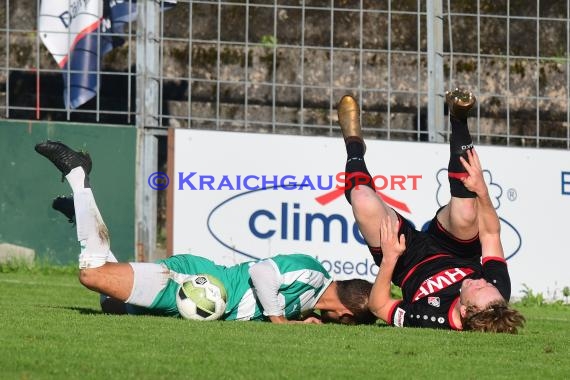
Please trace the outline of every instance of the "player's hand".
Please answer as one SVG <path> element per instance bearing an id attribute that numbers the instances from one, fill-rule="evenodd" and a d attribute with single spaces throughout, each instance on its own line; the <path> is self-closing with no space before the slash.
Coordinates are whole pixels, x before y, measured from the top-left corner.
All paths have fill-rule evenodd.
<path id="1" fill-rule="evenodd" d="M 383 255 L 383 260 L 390 260 L 395 262 L 402 255 L 406 248 L 405 236 L 402 234 L 398 236 L 398 232 L 399 222 L 398 218 L 385 217 L 381 223 L 381 247 Z"/>
<path id="2" fill-rule="evenodd" d="M 485 196 L 488 192 L 487 186 L 484 181 L 483 172 L 479 158 L 477 153 L 474 149 L 467 150 L 468 161 L 461 157 L 460 158 L 461 162 L 468 174 L 469 175 L 461 180 L 467 189 L 477 194 L 477 196 L 481 197 Z"/>
<path id="3" fill-rule="evenodd" d="M 309 324 L 322 324 L 324 323 L 320 319 L 316 317 L 310 316 L 303 320 L 302 323 Z"/>
<path id="4" fill-rule="evenodd" d="M 270 316 L 269 318 L 272 323 L 279 324 L 320 324 L 324 323 L 318 318 L 313 316 L 310 316 L 303 320 L 289 320 L 287 319 L 283 316 Z"/>

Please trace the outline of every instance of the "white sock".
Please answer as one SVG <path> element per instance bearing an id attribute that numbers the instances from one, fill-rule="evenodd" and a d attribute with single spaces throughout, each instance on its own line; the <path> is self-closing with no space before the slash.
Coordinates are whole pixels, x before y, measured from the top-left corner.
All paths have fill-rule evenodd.
<path id="1" fill-rule="evenodd" d="M 118 261 L 112 252 L 109 249 L 108 255 L 106 261 L 109 262 L 114 263 L 118 263 Z"/>
<path id="2" fill-rule="evenodd" d="M 91 188 L 84 188 L 85 178 L 85 174 L 82 167 L 73 168 L 66 177 L 71 187 L 73 192 L 75 213 L 76 217 L 77 237 L 81 247 L 81 252 L 79 256 L 79 269 L 100 267 L 106 263 L 110 252 L 110 245 L 108 232 L 98 209 Z"/>

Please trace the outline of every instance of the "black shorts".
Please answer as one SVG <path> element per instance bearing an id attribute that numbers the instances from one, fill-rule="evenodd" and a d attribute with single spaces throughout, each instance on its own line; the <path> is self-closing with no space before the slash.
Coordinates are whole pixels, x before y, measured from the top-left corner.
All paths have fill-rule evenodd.
<path id="1" fill-rule="evenodd" d="M 404 234 L 406 239 L 406 250 L 399 258 L 392 277 L 394 284 L 399 285 L 409 271 L 420 263 L 434 259 L 440 255 L 461 257 L 479 263 L 481 258 L 481 245 L 478 236 L 468 240 L 462 240 L 455 237 L 445 229 L 437 220 L 437 213 L 432 220 L 426 232 L 416 230 L 412 224 L 400 214 L 396 212 L 400 221 L 399 234 Z M 368 247 L 377 265 L 381 263 L 382 253 L 380 247 Z"/>

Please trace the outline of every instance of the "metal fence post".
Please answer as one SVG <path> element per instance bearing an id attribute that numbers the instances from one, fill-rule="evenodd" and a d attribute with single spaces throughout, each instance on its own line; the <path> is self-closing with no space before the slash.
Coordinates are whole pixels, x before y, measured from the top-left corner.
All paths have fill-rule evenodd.
<path id="1" fill-rule="evenodd" d="M 157 171 L 157 156 L 158 148 L 157 139 L 152 132 L 152 128 L 159 127 L 157 117 L 159 110 L 159 34 L 159 3 L 152 1 L 138 2 L 136 50 L 136 102 L 137 114 L 136 121 L 137 131 L 135 219 L 136 261 L 155 261 L 157 208 L 156 192 L 148 185 L 147 180 L 152 173 Z"/>
<path id="2" fill-rule="evenodd" d="M 430 142 L 445 142 L 444 120 L 443 85 L 444 81 L 443 72 L 443 14 L 442 0 L 427 0 L 427 26 L 428 72 L 428 134 Z"/>

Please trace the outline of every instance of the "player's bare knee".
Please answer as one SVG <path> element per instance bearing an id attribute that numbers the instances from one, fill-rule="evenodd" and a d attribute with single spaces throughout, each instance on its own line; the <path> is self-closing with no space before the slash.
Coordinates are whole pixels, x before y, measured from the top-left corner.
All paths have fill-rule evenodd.
<path id="1" fill-rule="evenodd" d="M 460 227 L 467 228 L 471 226 L 476 226 L 477 222 L 478 215 L 476 206 L 474 202 L 462 202 L 456 209 L 453 215 L 454 221 L 452 221 L 460 226 Z"/>
<path id="2" fill-rule="evenodd" d="M 85 269 L 80 269 L 79 274 L 79 280 L 82 285 L 90 289 L 97 288 L 100 278 L 100 271 L 96 268 L 89 268 Z"/>
<path id="3" fill-rule="evenodd" d="M 368 221 L 376 221 L 387 215 L 395 218 L 396 216 L 394 210 L 384 203 L 374 190 L 367 187 L 362 187 L 358 191 L 357 189 L 353 190 L 352 207 L 355 217 L 359 222 Z"/>
<path id="4" fill-rule="evenodd" d="M 473 212 L 466 214 L 462 216 L 462 221 L 465 225 L 466 227 L 471 226 L 476 226 L 477 224 L 477 213 L 478 212 L 474 211 Z"/>
<path id="5" fill-rule="evenodd" d="M 358 186 L 351 190 L 351 200 L 353 208 L 358 208 L 362 207 L 366 208 L 368 206 L 373 202 L 378 202 L 378 200 L 374 190 L 366 186 Z"/>
<path id="6" fill-rule="evenodd" d="M 468 233 L 466 234 L 476 233 L 478 220 L 477 207 L 473 199 L 468 199 L 452 198 L 451 202 L 440 210 L 437 215 L 437 219 L 446 230 L 452 234 L 459 233 Z"/>

